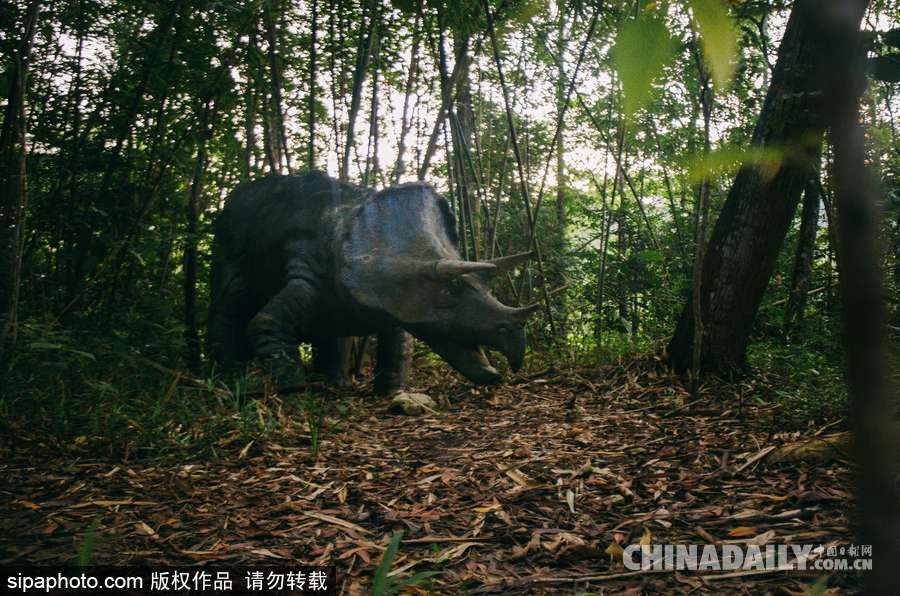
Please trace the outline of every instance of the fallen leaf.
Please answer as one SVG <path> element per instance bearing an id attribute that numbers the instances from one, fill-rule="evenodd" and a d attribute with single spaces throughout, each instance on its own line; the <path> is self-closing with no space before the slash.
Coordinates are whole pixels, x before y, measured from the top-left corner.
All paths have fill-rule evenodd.
<path id="1" fill-rule="evenodd" d="M 603 551 L 610 556 L 614 560 L 619 561 L 623 560 L 624 553 L 624 549 L 617 542 L 613 542 Z"/>
<path id="2" fill-rule="evenodd" d="M 734 538 L 739 538 L 752 536 L 756 536 L 758 532 L 755 527 L 741 526 L 729 530 L 728 535 Z"/>

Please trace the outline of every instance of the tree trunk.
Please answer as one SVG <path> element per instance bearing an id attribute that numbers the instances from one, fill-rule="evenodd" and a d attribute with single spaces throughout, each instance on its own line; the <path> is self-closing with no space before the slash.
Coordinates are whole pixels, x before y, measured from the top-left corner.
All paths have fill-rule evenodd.
<path id="1" fill-rule="evenodd" d="M 249 39 L 247 46 L 247 56 L 245 66 L 245 75 L 247 79 L 244 94 L 245 107 L 244 114 L 244 124 L 245 142 L 241 177 L 242 181 L 249 181 L 258 164 L 257 160 L 256 133 L 255 129 L 256 125 L 257 99 L 254 76 L 258 69 L 254 64 L 258 48 L 257 39 L 257 25 L 254 21 L 250 27 Z"/>
<path id="2" fill-rule="evenodd" d="M 211 132 L 209 123 L 212 100 L 208 100 L 201 110 L 199 121 L 200 130 L 195 169 L 191 185 L 187 209 L 184 260 L 185 337 L 187 352 L 187 363 L 190 370 L 195 371 L 199 370 L 201 362 L 200 345 L 197 323 L 197 314 L 196 301 L 197 293 L 198 219 L 200 210 L 199 203 L 202 192 L 208 160 L 206 144 Z"/>
<path id="3" fill-rule="evenodd" d="M 783 148 L 789 152 L 774 176 L 768 176 L 752 165 L 744 165 L 737 174 L 709 241 L 702 267 L 701 306 L 703 329 L 701 364 L 704 370 L 727 374 L 745 368 L 746 349 L 753 322 L 804 185 L 810 174 L 814 156 L 818 154 L 824 122 L 819 90 L 814 73 L 819 70 L 828 41 L 812 30 L 806 17 L 812 3 L 808 0 L 798 0 L 793 9 L 782 41 L 772 82 L 752 137 L 753 147 Z M 693 304 L 689 301 L 683 309 L 673 338 L 668 347 L 670 365 L 679 373 L 691 368 L 694 329 Z"/>
<path id="4" fill-rule="evenodd" d="M 830 41 L 823 52 L 828 69 L 823 69 L 828 117 L 834 150 L 834 197 L 839 220 L 838 233 L 847 369 L 846 375 L 852 405 L 851 414 L 855 437 L 859 542 L 872 546 L 873 565 L 871 571 L 865 574 L 866 592 L 874 594 L 900 594 L 900 576 L 895 568 L 900 556 L 900 528 L 896 484 L 897 469 L 895 416 L 897 396 L 890 369 L 889 345 L 885 335 L 885 317 L 882 288 L 881 251 L 877 243 L 880 228 L 878 199 L 870 172 L 867 167 L 864 131 L 860 125 L 859 98 L 865 86 L 864 61 L 859 24 L 868 0 L 841 1 L 829 0 L 817 3 L 816 12 L 810 15 L 822 28 L 822 36 Z"/>
<path id="5" fill-rule="evenodd" d="M 556 98 L 557 120 L 557 136 L 556 159 L 557 197 L 556 205 L 557 225 L 560 247 L 564 249 L 565 237 L 566 213 L 565 194 L 566 182 L 564 136 L 565 128 L 564 113 L 566 109 L 567 98 L 565 82 L 566 78 L 564 58 L 567 44 L 565 37 L 565 23 L 564 2 L 558 2 L 559 10 L 557 29 L 557 65 Z"/>
<path id="6" fill-rule="evenodd" d="M 312 0 L 311 9 L 311 33 L 309 67 L 309 86 L 308 109 L 308 131 L 309 139 L 307 161 L 307 166 L 308 170 L 314 170 L 316 165 L 315 156 L 315 128 L 316 122 L 315 107 L 317 66 L 316 62 L 317 58 L 316 49 L 318 22 L 318 0 Z"/>
<path id="7" fill-rule="evenodd" d="M 422 19 L 421 9 L 419 5 L 413 30 L 412 43 L 410 53 L 410 62 L 404 92 L 404 101 L 401 122 L 401 129 L 396 162 L 391 176 L 393 185 L 399 183 L 401 176 L 405 173 L 406 165 L 404 158 L 407 146 L 406 139 L 413 119 L 409 113 L 410 102 L 418 77 L 419 69 L 417 69 Z"/>
<path id="8" fill-rule="evenodd" d="M 0 139 L 0 164 L 4 189 L 0 194 L 0 357 L 5 356 L 7 347 L 11 352 L 14 348 L 17 334 L 19 289 L 21 276 L 22 243 L 27 194 L 26 94 L 28 86 L 29 64 L 39 10 L 39 0 L 32 0 L 28 6 L 24 21 L 24 30 L 12 70 L 9 74 L 10 89 Z"/>
<path id="9" fill-rule="evenodd" d="M 565 112 L 567 108 L 568 95 L 566 89 L 565 55 L 567 44 L 565 37 L 565 2 L 558 2 L 557 31 L 557 76 L 555 93 L 556 109 L 556 215 L 556 245 L 559 256 L 565 255 L 567 250 L 567 238 L 566 231 L 567 219 L 565 153 Z M 556 299 L 560 314 L 559 319 L 559 331 L 563 339 L 567 336 L 568 312 L 565 292 L 561 292 Z M 563 286 L 566 282 L 564 257 L 557 259 L 551 284 L 554 288 Z"/>
<path id="10" fill-rule="evenodd" d="M 471 158 L 472 139 L 475 133 L 475 122 L 472 101 L 470 73 L 469 40 L 467 35 L 459 32 L 453 32 L 454 53 L 457 60 L 461 60 L 458 89 L 456 100 L 456 130 L 455 157 L 459 164 L 461 199 L 461 204 L 465 209 L 474 261 L 480 259 L 480 252 L 481 227 L 478 183 Z"/>
<path id="11" fill-rule="evenodd" d="M 371 94 L 369 135 L 367 144 L 366 163 L 363 178 L 363 187 L 373 187 L 378 185 L 378 174 L 380 169 L 379 156 L 379 92 L 381 51 L 380 30 L 375 32 L 375 44 L 373 50 L 373 68 Z"/>
<path id="12" fill-rule="evenodd" d="M 710 188 L 709 176 L 704 176 L 698 188 L 694 214 L 694 232 L 695 248 L 692 281 L 692 290 L 691 307 L 693 313 L 702 313 L 702 265 L 704 258 Z M 692 28 L 692 41 L 691 48 L 697 68 L 700 82 L 700 94 L 699 101 L 703 116 L 703 154 L 708 157 L 710 150 L 710 131 L 712 104 L 712 93 L 709 72 L 704 63 L 699 45 Z M 700 316 L 693 316 L 693 340 L 691 356 L 691 393 L 695 398 L 699 395 L 701 368 L 700 364 L 702 348 L 704 318 Z"/>
<path id="13" fill-rule="evenodd" d="M 281 92 L 282 85 L 280 67 L 277 51 L 278 37 L 275 18 L 272 8 L 272 3 L 278 0 L 266 0 L 263 4 L 263 15 L 266 27 L 267 43 L 267 54 L 269 63 L 271 106 L 273 119 L 271 123 L 273 129 L 270 133 L 272 140 L 280 148 L 276 153 L 278 160 L 278 171 L 281 167 L 281 157 L 283 156 L 288 173 L 292 173 L 292 169 L 285 125 Z"/>
<path id="14" fill-rule="evenodd" d="M 372 0 L 368 12 L 370 16 L 367 23 L 365 17 L 367 11 L 363 11 L 357 48 L 357 56 L 353 79 L 351 101 L 347 122 L 346 137 L 339 176 L 342 181 L 349 181 L 349 172 L 350 154 L 355 142 L 355 126 L 361 103 L 363 86 L 368 69 L 370 59 L 376 39 L 378 23 L 380 16 L 378 9 L 380 5 L 379 0 Z"/>
<path id="15" fill-rule="evenodd" d="M 456 54 L 454 66 L 448 81 L 444 86 L 442 83 L 442 96 L 439 114 L 445 115 L 450 107 L 454 96 L 454 91 L 457 87 L 462 73 L 462 69 L 465 64 L 461 55 Z M 418 180 L 424 180 L 430 167 L 431 160 L 437 147 L 438 138 L 442 129 L 443 119 L 438 117 L 433 127 L 420 164 L 418 170 Z M 456 45 L 457 51 L 467 52 L 468 43 Z"/>
<path id="16" fill-rule="evenodd" d="M 818 167 L 815 172 L 806 183 L 804 194 L 799 235 L 795 256 L 790 286 L 790 292 L 785 309 L 784 320 L 784 331 L 788 335 L 794 327 L 802 321 L 808 292 L 810 288 L 811 272 L 818 226 L 820 197 L 819 192 Z"/>

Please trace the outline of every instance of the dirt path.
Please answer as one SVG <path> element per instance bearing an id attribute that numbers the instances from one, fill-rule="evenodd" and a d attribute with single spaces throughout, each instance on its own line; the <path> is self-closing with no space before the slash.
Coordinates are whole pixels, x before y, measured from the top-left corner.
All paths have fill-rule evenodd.
<path id="1" fill-rule="evenodd" d="M 793 439 L 771 432 L 778 427 L 772 409 L 748 404 L 760 387 L 751 380 L 739 386 L 712 386 L 703 400 L 694 404 L 679 383 L 650 360 L 586 373 L 534 376 L 489 393 L 476 393 L 446 376 L 432 376 L 426 391 L 450 397 L 451 409 L 417 419 L 388 414 L 384 402 L 356 399 L 348 406 L 352 416 L 324 435 L 318 459 L 311 455 L 308 438 L 294 431 L 249 446 L 224 437 L 219 459 L 180 465 L 61 458 L 30 442 L 5 445 L 0 453 L 0 563 L 48 563 L 72 560 L 93 522 L 97 529 L 91 561 L 97 564 L 227 564 L 281 563 L 336 564 L 344 593 L 364 593 L 391 533 L 403 529 L 406 534 L 393 568 L 396 572 L 438 570 L 433 586 L 436 592 L 557 592 L 638 589 L 721 591 L 801 590 L 819 578 L 799 572 L 723 577 L 713 573 L 627 574 L 618 547 L 638 542 L 696 544 L 730 542 L 829 544 L 854 542 L 847 517 L 851 502 L 848 466 L 840 460 L 819 466 L 770 464 L 763 457 L 770 447 Z M 851 575 L 834 575 L 828 585 L 845 585 Z"/>

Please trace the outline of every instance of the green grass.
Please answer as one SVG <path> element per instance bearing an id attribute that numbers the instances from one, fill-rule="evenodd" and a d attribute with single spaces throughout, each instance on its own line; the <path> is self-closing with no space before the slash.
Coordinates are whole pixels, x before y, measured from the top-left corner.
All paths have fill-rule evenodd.
<path id="1" fill-rule="evenodd" d="M 402 530 L 393 534 L 379 564 L 374 577 L 371 593 L 372 596 L 387 596 L 400 593 L 407 587 L 422 585 L 429 583 L 431 578 L 441 573 L 437 571 L 424 571 L 413 574 L 398 574 L 394 576 L 389 576 L 390 570 L 397 555 L 404 532 Z"/>
<path id="2" fill-rule="evenodd" d="M 59 331 L 49 327 L 23 327 L 15 361 L 6 363 L 0 396 L 0 415 L 7 435 L 36 441 L 55 448 L 91 448 L 95 452 L 133 457 L 215 457 L 220 449 L 265 439 L 274 433 L 292 430 L 313 435 L 313 451 L 318 451 L 322 433 L 329 429 L 326 419 L 332 405 L 318 395 L 259 396 L 272 381 L 260 370 L 228 377 L 211 374 L 206 378 L 175 371 L 179 364 L 135 353 L 134 338 L 98 339 L 93 335 Z M 153 362 L 172 371 L 160 370 Z M 247 398 L 252 391 L 258 398 Z"/>
<path id="3" fill-rule="evenodd" d="M 819 424 L 844 417 L 848 411 L 848 396 L 844 380 L 839 347 L 835 344 L 816 342 L 783 343 L 778 341 L 766 341 L 751 344 L 748 353 L 748 361 L 757 373 L 766 377 L 771 388 L 771 395 L 768 399 L 778 405 L 778 422 L 786 428 L 798 428 L 811 424 Z"/>

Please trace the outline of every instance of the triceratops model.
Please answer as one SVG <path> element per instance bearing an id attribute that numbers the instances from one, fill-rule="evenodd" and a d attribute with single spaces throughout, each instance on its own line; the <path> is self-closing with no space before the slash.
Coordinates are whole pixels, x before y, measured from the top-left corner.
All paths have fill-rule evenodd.
<path id="1" fill-rule="evenodd" d="M 372 194 L 317 172 L 296 176 L 274 176 L 242 185 L 231 194 L 215 225 L 207 351 L 214 360 L 226 364 L 295 353 L 301 341 L 313 344 L 315 369 L 341 382 L 344 337 L 377 334 L 375 390 L 387 395 L 405 386 L 413 335 L 423 341 L 454 368 L 476 384 L 498 383 L 500 375 L 485 356 L 482 345 L 502 351 L 514 372 L 522 365 L 525 348 L 524 321 L 536 307 L 510 308 L 495 300 L 484 283 L 484 278 L 529 259 L 529 253 L 482 262 L 461 261 L 454 218 L 445 199 L 424 183 L 395 186 Z"/>

